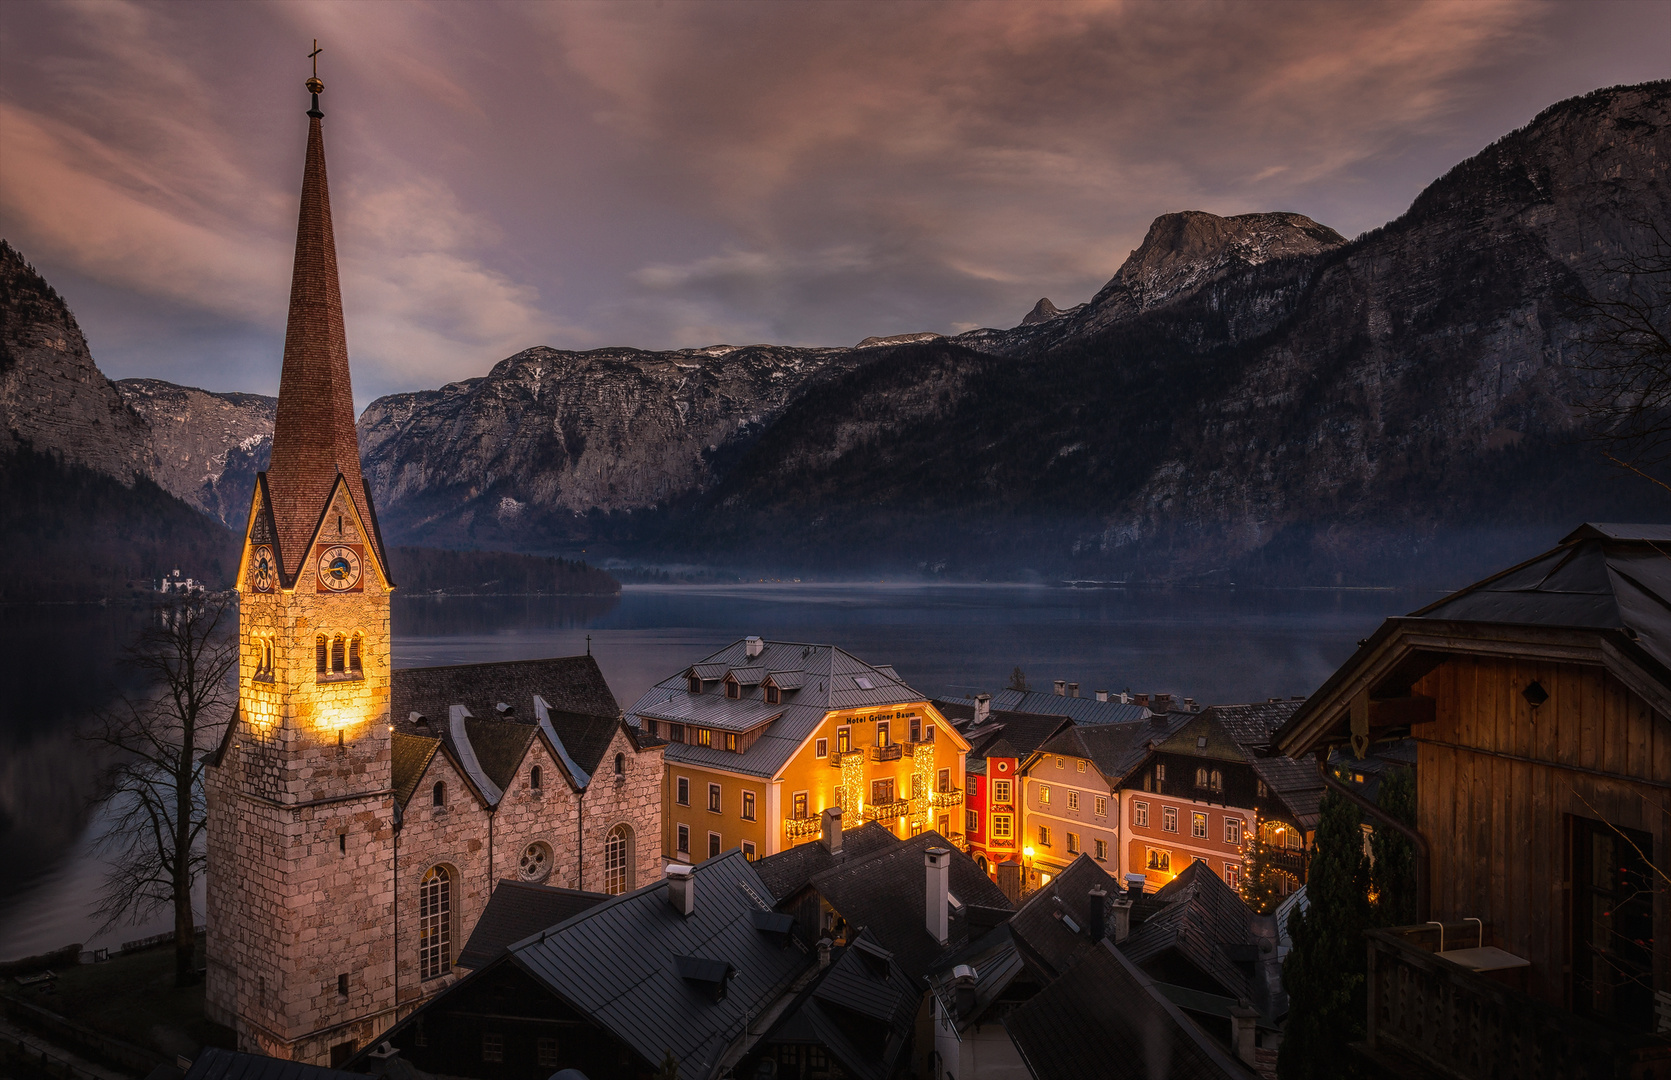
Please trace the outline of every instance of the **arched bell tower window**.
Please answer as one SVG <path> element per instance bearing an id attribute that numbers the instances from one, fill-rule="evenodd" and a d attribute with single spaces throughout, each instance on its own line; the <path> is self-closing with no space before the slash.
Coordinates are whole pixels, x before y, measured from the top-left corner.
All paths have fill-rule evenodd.
<path id="1" fill-rule="evenodd" d="M 540 765 L 533 765 L 530 770 L 530 788 L 534 790 L 540 790 L 542 786 L 542 771 Z"/>
<path id="2" fill-rule="evenodd" d="M 434 784 L 432 791 L 432 805 L 436 807 L 444 807 L 446 804 L 446 786 L 444 782 L 438 782 Z"/>
<path id="3" fill-rule="evenodd" d="M 451 875 L 446 867 L 436 866 L 427 871 L 421 882 L 419 922 L 420 938 L 420 977 L 424 980 L 440 977 L 450 971 L 452 964 L 450 947 L 451 929 Z"/>
<path id="4" fill-rule="evenodd" d="M 346 670 L 346 644 L 344 636 L 339 634 L 332 639 L 331 654 L 331 674 L 344 674 Z"/>
<path id="5" fill-rule="evenodd" d="M 359 675 L 362 671 L 362 635 L 356 632 L 349 643 L 348 665 L 349 671 Z"/>
<path id="6" fill-rule="evenodd" d="M 625 754 L 619 752 L 615 755 L 614 762 L 614 774 L 619 777 L 624 777 L 625 773 Z"/>
<path id="7" fill-rule="evenodd" d="M 605 854 L 605 893 L 612 895 L 617 895 L 631 890 L 634 886 L 633 862 L 632 858 L 633 834 L 629 825 L 621 824 L 610 830 L 606 837 Z"/>
<path id="8" fill-rule="evenodd" d="M 328 638 L 323 634 L 317 634 L 316 639 L 316 667 L 318 676 L 325 676 L 328 671 Z"/>

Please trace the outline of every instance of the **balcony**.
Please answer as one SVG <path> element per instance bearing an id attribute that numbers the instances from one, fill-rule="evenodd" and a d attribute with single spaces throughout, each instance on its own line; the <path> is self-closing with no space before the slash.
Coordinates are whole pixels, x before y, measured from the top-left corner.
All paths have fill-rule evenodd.
<path id="1" fill-rule="evenodd" d="M 884 746 L 874 746 L 870 748 L 871 761 L 896 761 L 902 758 L 902 745 L 897 743 L 891 743 Z"/>
<path id="2" fill-rule="evenodd" d="M 812 818 L 789 818 L 784 821 L 786 838 L 792 840 L 820 834 L 821 830 L 821 818 Z"/>
<path id="3" fill-rule="evenodd" d="M 856 752 L 852 751 L 843 752 L 839 751 L 831 751 L 828 756 L 828 766 L 835 768 L 840 768 L 844 757 L 850 756 Z"/>
<path id="4" fill-rule="evenodd" d="M 1361 1052 L 1383 1068 L 1406 1075 L 1420 1074 L 1456 1080 L 1494 1080 L 1503 1076 L 1529 1080 L 1608 1080 L 1663 1075 L 1671 1060 L 1671 1043 L 1653 1036 L 1616 1031 L 1540 1001 L 1493 978 L 1455 963 L 1437 952 L 1438 928 L 1430 924 L 1367 932 L 1369 952 L 1367 1039 Z M 1489 926 L 1482 932 L 1471 922 L 1445 925 L 1446 940 L 1471 944 L 1481 937 L 1490 940 Z"/>
<path id="5" fill-rule="evenodd" d="M 1267 852 L 1270 866 L 1291 875 L 1303 884 L 1306 880 L 1309 858 L 1306 852 L 1301 849 L 1267 847 Z"/>
<path id="6" fill-rule="evenodd" d="M 943 807 L 959 805 L 963 802 L 963 791 L 954 787 L 944 791 L 935 791 L 930 793 L 929 800 L 931 807 Z"/>
<path id="7" fill-rule="evenodd" d="M 905 816 L 911 811 L 908 801 L 895 801 L 890 803 L 867 804 L 864 809 L 864 815 L 867 819 L 876 820 L 889 820 Z"/>

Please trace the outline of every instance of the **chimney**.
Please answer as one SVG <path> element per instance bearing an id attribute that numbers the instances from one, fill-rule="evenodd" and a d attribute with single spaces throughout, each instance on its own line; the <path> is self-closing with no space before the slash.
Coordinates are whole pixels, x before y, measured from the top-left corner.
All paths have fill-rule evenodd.
<path id="1" fill-rule="evenodd" d="M 926 928 L 939 944 L 944 945 L 949 941 L 949 871 L 951 850 L 943 847 L 934 847 L 925 850 L 926 882 Z"/>
<path id="2" fill-rule="evenodd" d="M 750 636 L 745 639 L 745 655 L 749 658 L 755 658 L 760 656 L 763 651 L 763 640 L 757 636 Z"/>
<path id="3" fill-rule="evenodd" d="M 842 812 L 840 807 L 828 807 L 822 812 L 821 841 L 829 853 L 833 855 L 841 853 L 843 836 L 842 823 Z"/>
<path id="4" fill-rule="evenodd" d="M 1132 703 L 1140 707 L 1147 707 L 1149 703 L 1149 695 L 1145 694 L 1136 694 L 1132 696 Z"/>
<path id="5" fill-rule="evenodd" d="M 1080 697 L 1079 690 L 1079 684 L 1076 682 L 1071 682 L 1067 684 L 1067 697 L 1076 698 Z"/>
<path id="6" fill-rule="evenodd" d="M 1123 943 L 1130 936 L 1131 915 L 1134 901 L 1128 896 L 1117 898 L 1111 902 L 1113 929 L 1112 937 L 1116 945 Z"/>
<path id="7" fill-rule="evenodd" d="M 1146 876 L 1141 873 L 1127 873 L 1125 877 L 1128 895 L 1134 899 L 1143 894 L 1146 883 Z"/>
<path id="8" fill-rule="evenodd" d="M 974 701 L 974 717 L 973 724 L 977 726 L 987 721 L 990 715 L 991 707 L 991 694 L 982 693 L 975 696 Z"/>
<path id="9" fill-rule="evenodd" d="M 1065 690 L 1066 686 L 1065 680 L 1058 679 L 1053 681 L 1054 692 L 1056 696 L 1066 696 Z"/>
<path id="10" fill-rule="evenodd" d="M 1163 712 L 1167 712 L 1171 710 L 1173 699 L 1173 695 L 1169 693 L 1158 693 L 1153 696 L 1156 703 L 1156 711 Z"/>
<path id="11" fill-rule="evenodd" d="M 1095 701 L 1106 703 L 1109 701 L 1109 692 L 1106 690 L 1099 690 L 1095 691 Z"/>
<path id="12" fill-rule="evenodd" d="M 666 877 L 668 884 L 668 900 L 675 911 L 686 917 L 694 913 L 694 869 L 690 864 L 667 864 Z"/>
<path id="13" fill-rule="evenodd" d="M 953 976 L 954 1002 L 957 1016 L 962 1019 L 972 1013 L 976 1005 L 976 991 L 977 973 L 971 965 L 960 964 L 954 967 Z"/>
<path id="14" fill-rule="evenodd" d="M 1257 1069 L 1256 1056 L 1256 1024 L 1260 1014 L 1245 1001 L 1230 1010 L 1231 1040 L 1233 1051 L 1244 1064 Z"/>
<path id="15" fill-rule="evenodd" d="M 818 962 L 819 969 L 827 968 L 830 965 L 832 942 L 829 937 L 823 937 L 817 942 Z"/>
<path id="16" fill-rule="evenodd" d="M 1089 891 L 1089 931 L 1093 942 L 1099 942 L 1106 934 L 1106 915 L 1107 891 L 1098 885 Z"/>
<path id="17" fill-rule="evenodd" d="M 1184 697 L 1183 702 L 1186 710 L 1193 713 L 1193 712 L 1197 711 L 1198 707 L 1196 700 L 1190 697 Z"/>

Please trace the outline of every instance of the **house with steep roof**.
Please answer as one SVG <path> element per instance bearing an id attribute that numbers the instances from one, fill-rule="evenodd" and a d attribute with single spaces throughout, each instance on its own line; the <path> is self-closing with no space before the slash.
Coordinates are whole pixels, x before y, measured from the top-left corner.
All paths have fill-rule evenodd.
<path id="1" fill-rule="evenodd" d="M 614 896 L 525 938 L 430 1000 L 387 1033 L 384 1043 L 404 1062 L 425 1073 L 488 1080 L 548 1075 L 576 1068 L 589 1077 L 651 1078 L 670 1056 L 685 1080 L 707 1080 L 731 1073 L 817 974 L 815 954 L 792 931 L 791 919 L 772 910 L 768 891 L 750 863 L 735 850 L 696 866 L 671 865 L 666 879 Z M 860 986 L 838 978 L 818 1007 L 838 1010 Z M 364 1051 L 351 1066 L 371 1070 L 375 1058 L 387 1070 L 389 1051 Z"/>
<path id="2" fill-rule="evenodd" d="M 952 833 L 961 809 L 964 757 L 969 745 L 924 696 L 905 683 L 889 665 L 871 665 L 834 646 L 749 638 L 736 642 L 657 683 L 629 710 L 629 721 L 649 737 L 667 743 L 663 849 L 676 857 L 697 862 L 738 846 L 751 860 L 818 840 L 824 810 L 837 807 L 847 830 L 875 820 L 903 839 L 930 830 Z"/>
<path id="3" fill-rule="evenodd" d="M 1338 749 L 1364 760 L 1383 744 L 1409 738 L 1415 743 L 1417 800 L 1415 828 L 1376 818 L 1378 807 L 1360 804 L 1376 825 L 1406 830 L 1416 851 L 1418 926 L 1371 931 L 1367 1051 L 1385 1067 L 1454 1078 L 1659 1075 L 1671 1064 L 1671 892 L 1663 887 L 1671 819 L 1671 526 L 1587 524 L 1570 533 L 1553 549 L 1404 616 L 1387 619 L 1273 736 L 1283 754 L 1324 759 Z M 1324 772 L 1326 783 L 1352 798 L 1356 792 Z"/>
<path id="4" fill-rule="evenodd" d="M 988 710 L 986 695 L 977 697 L 971 717 L 961 728 L 972 746 L 965 763 L 965 800 L 963 848 L 1015 898 L 1022 890 L 1024 834 L 1021 763 L 1045 740 L 1074 724 L 1068 715 Z"/>

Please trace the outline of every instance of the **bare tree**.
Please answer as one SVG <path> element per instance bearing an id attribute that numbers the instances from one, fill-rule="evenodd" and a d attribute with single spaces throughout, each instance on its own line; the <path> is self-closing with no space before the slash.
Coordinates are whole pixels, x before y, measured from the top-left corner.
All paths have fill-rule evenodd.
<path id="1" fill-rule="evenodd" d="M 1671 234 L 1664 223 L 1650 218 L 1631 221 L 1638 241 L 1631 252 L 1600 262 L 1602 291 L 1566 296 L 1583 328 L 1572 365 L 1585 386 L 1579 404 L 1592 437 L 1601 442 L 1607 455 L 1618 465 L 1638 472 L 1671 460 Z"/>
<path id="2" fill-rule="evenodd" d="M 168 906 L 174 909 L 177 986 L 195 981 L 192 889 L 206 862 L 202 839 L 206 815 L 201 758 L 220 741 L 236 701 L 237 610 L 235 597 L 195 594 L 158 608 L 154 621 L 126 651 L 125 661 L 145 676 L 147 686 L 101 714 L 86 738 L 106 749 L 111 760 L 106 789 L 115 817 L 100 843 L 111 864 L 97 909 L 107 929 L 125 920 L 136 921 Z"/>

